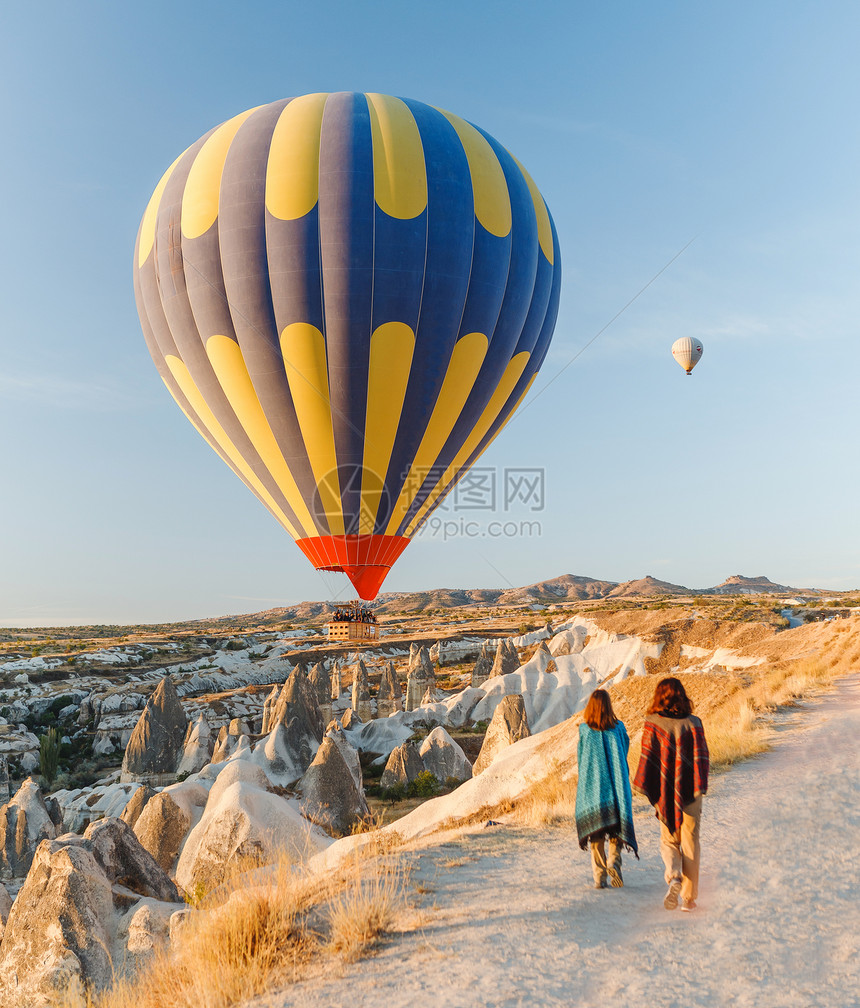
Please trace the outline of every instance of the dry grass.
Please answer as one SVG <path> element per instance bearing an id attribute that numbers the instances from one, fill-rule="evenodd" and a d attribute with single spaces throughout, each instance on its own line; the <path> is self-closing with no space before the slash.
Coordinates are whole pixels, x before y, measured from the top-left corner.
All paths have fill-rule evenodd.
<path id="1" fill-rule="evenodd" d="M 525 797 L 515 804 L 509 818 L 518 824 L 529 827 L 568 824 L 575 821 L 576 778 L 566 774 L 558 761 L 554 761 L 549 770 L 549 774 L 537 782 L 529 791 Z"/>
<path id="2" fill-rule="evenodd" d="M 772 732 L 767 717 L 781 707 L 792 705 L 802 698 L 819 692 L 847 671 L 845 660 L 838 656 L 836 661 L 819 658 L 807 658 L 770 668 L 751 677 L 750 684 L 728 699 L 725 704 L 713 711 L 705 725 L 712 765 L 717 768 L 727 766 L 765 751 L 771 747 Z"/>
<path id="3" fill-rule="evenodd" d="M 62 993 L 51 1003 L 58 1008 L 185 1008 L 192 1004 L 205 1008 L 227 1008 L 285 986 L 304 975 L 310 963 L 328 955 L 351 961 L 360 957 L 394 921 L 406 901 L 406 871 L 400 858 L 367 845 L 351 859 L 324 877 L 303 875 L 283 858 L 250 885 L 236 876 L 233 886 L 220 886 L 221 904 L 192 912 L 169 948 L 161 949 L 134 978 L 117 980 L 111 989 L 101 992 L 82 991 L 78 985 Z M 204 901 L 204 908 L 215 900 L 214 893 Z"/>

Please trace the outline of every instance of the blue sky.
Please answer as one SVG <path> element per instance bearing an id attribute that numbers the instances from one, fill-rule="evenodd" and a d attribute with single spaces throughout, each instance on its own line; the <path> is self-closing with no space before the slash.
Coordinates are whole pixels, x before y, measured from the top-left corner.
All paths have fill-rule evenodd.
<path id="1" fill-rule="evenodd" d="M 481 125 L 523 160 L 545 196 L 559 231 L 564 273 L 560 314 L 549 356 L 524 407 L 480 462 L 503 484 L 505 467 L 545 470 L 545 506 L 439 516 L 479 521 L 476 535 L 426 535 L 412 543 L 386 582 L 385 590 L 520 585 L 568 572 L 621 581 L 646 575 L 703 588 L 735 573 L 765 574 L 782 583 L 838 589 L 860 587 L 857 364 L 860 137 L 857 130 L 859 7 L 848 3 L 620 3 L 398 2 L 65 4 L 0 7 L 0 73 L 4 129 L 0 247 L 0 434 L 3 480 L 0 498 L 0 625 L 148 622 L 252 611 L 305 598 L 346 597 L 345 578 L 314 573 L 287 535 L 188 425 L 163 388 L 143 342 L 132 296 L 131 256 L 139 218 L 161 173 L 197 136 L 243 109 L 282 97 L 323 90 L 381 91 L 437 104 Z M 683 334 L 702 339 L 706 355 L 690 379 L 673 362 L 668 349 Z M 489 536 L 493 520 L 539 521 L 540 534 Z M 653 278 L 653 282 L 580 356 L 575 355 Z"/>

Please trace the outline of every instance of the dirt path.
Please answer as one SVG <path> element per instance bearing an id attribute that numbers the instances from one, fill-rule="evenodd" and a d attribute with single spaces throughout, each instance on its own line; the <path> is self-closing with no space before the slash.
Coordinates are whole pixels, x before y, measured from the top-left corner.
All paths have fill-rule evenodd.
<path id="1" fill-rule="evenodd" d="M 457 1008 L 551 1006 L 674 1008 L 729 1006 L 740 1008 L 855 1008 L 860 1005 L 857 935 L 860 927 L 860 675 L 844 679 L 832 694 L 810 703 L 783 722 L 776 750 L 714 779 L 703 817 L 703 866 L 699 912 L 665 912 L 657 824 L 647 806 L 635 818 L 641 861 L 626 858 L 624 889 L 596 891 L 591 886 L 589 861 L 567 829 L 528 830 L 494 826 L 416 855 L 413 883 L 427 890 L 419 898 L 427 913 L 423 929 L 391 937 L 374 957 L 253 1003 L 255 1008 L 331 1008 L 342 1005 L 352 1008 Z"/>

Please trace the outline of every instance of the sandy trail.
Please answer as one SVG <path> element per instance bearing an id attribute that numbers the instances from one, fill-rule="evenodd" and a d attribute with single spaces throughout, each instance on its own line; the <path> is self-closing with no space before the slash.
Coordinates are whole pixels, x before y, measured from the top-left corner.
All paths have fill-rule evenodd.
<path id="1" fill-rule="evenodd" d="M 625 857 L 625 888 L 596 891 L 591 886 L 589 859 L 568 829 L 490 827 L 414 855 L 413 883 L 429 890 L 418 897 L 428 916 L 422 929 L 390 937 L 374 956 L 254 1002 L 254 1008 L 328 1008 L 345 1004 L 351 1008 L 552 1006 L 680 1008 L 724 1006 L 767 1008 L 857 1008 L 860 1004 L 858 965 L 860 829 L 860 676 L 855 675 L 782 721 L 776 749 L 713 780 L 702 822 L 703 867 L 698 912 L 665 912 L 657 823 L 647 805 L 635 817 L 641 860 Z"/>

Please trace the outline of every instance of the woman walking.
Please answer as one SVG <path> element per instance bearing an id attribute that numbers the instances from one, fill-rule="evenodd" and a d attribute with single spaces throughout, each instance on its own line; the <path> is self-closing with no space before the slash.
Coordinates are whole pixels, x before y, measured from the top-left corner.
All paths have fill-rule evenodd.
<path id="1" fill-rule="evenodd" d="M 609 694 L 600 688 L 592 693 L 584 712 L 584 721 L 579 728 L 578 753 L 578 776 L 575 815 L 580 848 L 584 850 L 590 841 L 594 887 L 600 889 L 608 888 L 607 877 L 614 887 L 623 886 L 621 850 L 624 846 L 638 856 L 632 816 L 632 798 L 627 761 L 629 740 L 624 724 L 614 715 Z M 608 840 L 608 856 L 605 848 Z"/>
<path id="2" fill-rule="evenodd" d="M 681 901 L 681 910 L 689 912 L 696 908 L 700 858 L 699 830 L 703 795 L 708 791 L 709 755 L 702 722 L 692 712 L 692 705 L 680 680 L 670 677 L 659 681 L 644 724 L 641 755 L 633 787 L 651 803 L 660 822 L 661 836 L 660 846 L 668 888 L 663 907 L 673 911 Z"/>

